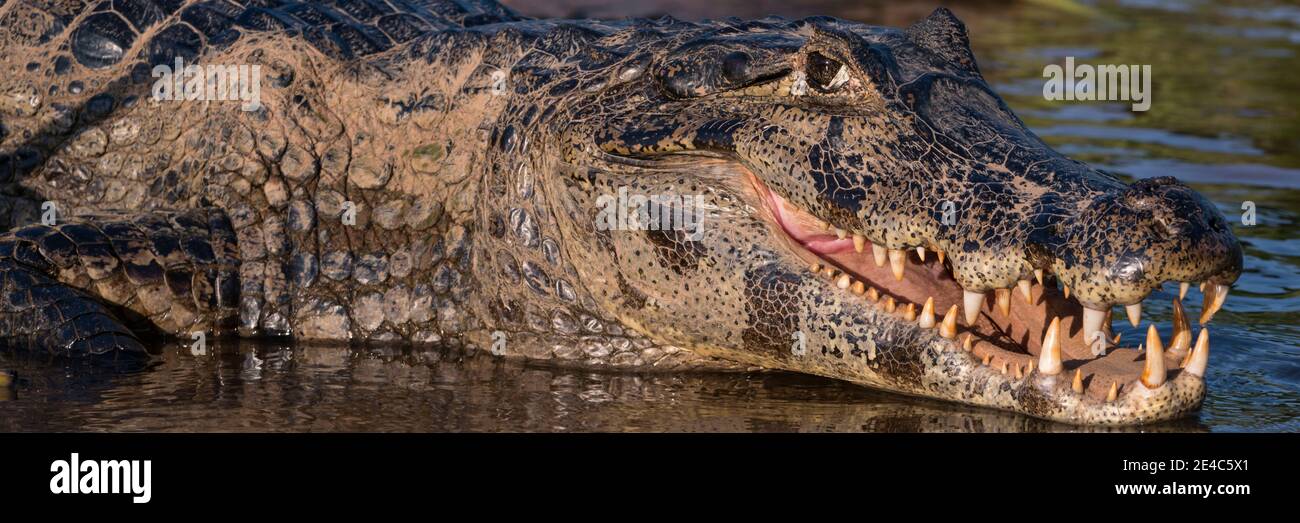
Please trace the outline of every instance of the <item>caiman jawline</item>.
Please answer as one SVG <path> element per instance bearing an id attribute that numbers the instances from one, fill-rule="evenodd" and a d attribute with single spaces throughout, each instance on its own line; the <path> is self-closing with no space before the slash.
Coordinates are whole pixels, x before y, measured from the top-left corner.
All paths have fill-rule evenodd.
<path id="1" fill-rule="evenodd" d="M 891 250 L 872 243 L 859 234 L 838 229 L 782 199 L 751 174 L 750 179 L 776 228 L 782 232 L 792 252 L 807 264 L 807 269 L 826 280 L 828 285 L 861 298 L 864 306 L 878 308 L 924 328 L 935 328 L 955 346 L 974 353 L 975 359 L 1009 376 L 1064 373 L 1071 378 L 1074 392 L 1108 403 L 1138 387 L 1155 390 L 1185 371 L 1203 378 L 1208 360 L 1209 342 L 1208 328 L 1202 328 L 1195 340 L 1180 299 L 1174 299 L 1174 334 L 1167 344 L 1151 324 L 1146 339 L 1136 346 L 1121 347 L 1119 336 L 1110 336 L 1110 314 L 1096 314 L 1068 296 L 1068 289 L 1058 289 L 1056 279 L 1049 273 L 1036 273 L 1037 282 L 1023 279 L 1015 289 L 999 289 L 989 294 L 964 291 L 957 282 L 943 252 L 930 249 Z M 1107 341 L 1105 350 L 1096 356 L 1084 339 L 1085 321 L 1093 331 L 1099 328 Z M 1129 308 L 1129 317 L 1136 327 L 1141 306 Z M 1213 295 L 1208 301 L 1215 311 L 1223 302 L 1213 303 Z M 1201 323 L 1208 321 L 1214 310 L 1208 309 Z"/>

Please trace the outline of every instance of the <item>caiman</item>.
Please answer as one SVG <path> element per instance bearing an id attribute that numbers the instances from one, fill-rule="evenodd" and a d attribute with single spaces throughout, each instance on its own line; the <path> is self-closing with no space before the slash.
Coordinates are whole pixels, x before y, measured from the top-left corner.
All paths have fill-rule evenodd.
<path id="1" fill-rule="evenodd" d="M 166 0 L 37 1 L 0 1 L 0 231 L 0 331 L 9 350 L 47 352 L 61 358 L 148 358 L 152 339 L 230 336 L 460 345 L 506 357 L 620 369 L 759 368 L 814 374 L 905 394 L 1007 410 L 1075 424 L 1138 424 L 1185 416 L 1204 400 L 1209 330 L 1194 331 L 1181 302 L 1193 282 L 1204 297 L 1198 323 L 1208 323 L 1242 270 L 1242 250 L 1224 217 L 1208 200 L 1170 176 L 1125 182 L 1054 151 L 1027 129 L 983 79 L 963 24 L 944 8 L 902 30 L 825 17 L 687 22 L 671 18 L 612 21 L 528 19 L 488 0 L 206 1 Z M 1166 283 L 1182 284 L 1167 341 L 1151 324 L 1146 340 L 1119 340 L 1110 333 L 1111 310 L 1120 304 L 1137 327 L 1143 299 Z"/>

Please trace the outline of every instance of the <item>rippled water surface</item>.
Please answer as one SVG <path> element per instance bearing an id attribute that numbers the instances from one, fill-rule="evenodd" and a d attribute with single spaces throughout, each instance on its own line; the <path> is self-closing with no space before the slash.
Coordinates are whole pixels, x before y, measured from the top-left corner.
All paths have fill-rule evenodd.
<path id="1" fill-rule="evenodd" d="M 1096 4 L 1057 0 L 959 3 L 952 7 L 970 28 L 978 58 L 987 78 L 1034 130 L 1065 153 L 1130 177 L 1178 175 L 1219 204 L 1246 245 L 1246 271 L 1214 325 L 1208 398 L 1198 416 L 1142 430 L 1300 431 L 1300 246 L 1294 231 L 1300 216 L 1300 69 L 1300 7 L 1264 2 L 1181 2 L 1170 0 L 1128 0 Z M 13 377 L 11 387 L 0 387 L 0 430 L 359 431 L 1044 431 L 1077 429 L 1013 415 L 881 393 L 825 379 L 777 373 L 618 374 L 511 363 L 453 350 L 370 349 L 231 341 L 200 357 L 171 345 L 160 360 L 142 368 L 93 367 L 0 354 L 0 370 Z M 670 13 L 682 18 L 823 14 L 901 26 L 929 13 L 925 2 L 896 4 L 854 0 L 848 8 L 829 1 L 758 2 L 734 0 L 607 3 L 583 0 L 541 2 L 510 2 L 531 15 L 651 16 Z M 1120 103 L 1046 102 L 1041 96 L 1043 67 L 1068 56 L 1082 63 L 1151 64 L 1155 78 L 1152 110 L 1136 114 Z M 1146 314 L 1168 324 L 1171 295 L 1167 290 L 1147 300 Z M 1255 227 L 1240 226 L 1243 202 L 1253 202 L 1259 218 Z M 1115 329 L 1131 340 L 1139 334 L 1117 318 Z M 1194 289 L 1188 299 L 1198 308 L 1200 295 Z"/>

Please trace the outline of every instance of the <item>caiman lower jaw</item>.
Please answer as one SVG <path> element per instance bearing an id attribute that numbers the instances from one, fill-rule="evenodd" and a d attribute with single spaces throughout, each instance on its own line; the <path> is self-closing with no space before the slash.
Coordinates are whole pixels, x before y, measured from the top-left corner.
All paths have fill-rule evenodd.
<path id="1" fill-rule="evenodd" d="M 1021 282 L 1016 292 L 1006 288 L 989 295 L 965 292 L 955 280 L 943 252 L 885 250 L 860 237 L 833 229 L 820 219 L 786 202 L 753 177 L 750 178 L 775 228 L 781 230 L 792 252 L 831 287 L 860 298 L 864 306 L 877 308 L 938 335 L 939 352 L 949 352 L 931 362 L 944 368 L 944 375 L 962 380 L 1004 381 L 1003 393 L 969 394 L 945 399 L 1011 410 L 1054 420 L 1085 424 L 1135 424 L 1178 418 L 1200 407 L 1205 391 L 1203 378 L 1208 363 L 1209 329 L 1203 327 L 1195 338 L 1180 300 L 1174 299 L 1173 336 L 1165 343 L 1153 323 L 1139 346 L 1121 347 L 1119 336 L 1110 337 L 1110 314 L 1099 319 L 1107 341 L 1105 350 L 1096 355 L 1084 338 L 1084 322 L 1095 325 L 1099 320 L 1057 286 L 1050 273 L 1036 282 Z"/>

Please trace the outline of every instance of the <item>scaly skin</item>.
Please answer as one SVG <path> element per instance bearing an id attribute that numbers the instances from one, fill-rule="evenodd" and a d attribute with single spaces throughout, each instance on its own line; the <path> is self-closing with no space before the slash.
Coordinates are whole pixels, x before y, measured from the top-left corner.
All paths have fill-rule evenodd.
<path id="1" fill-rule="evenodd" d="M 4 77 L 0 82 L 0 228 L 22 227 L 0 239 L 7 295 L 0 298 L 0 326 L 26 324 L 25 339 L 49 350 L 78 355 L 89 338 L 152 330 L 187 338 L 194 332 L 317 339 L 467 343 L 509 356 L 624 368 L 765 367 L 830 376 L 882 389 L 1010 410 L 1073 423 L 1134 424 L 1182 416 L 1198 407 L 1205 391 L 1201 377 L 1182 371 L 1154 390 L 1128 383 L 1115 401 L 1074 393 L 1066 375 L 1002 374 L 940 335 L 817 278 L 776 226 L 757 185 L 810 214 L 889 249 L 925 247 L 947 253 L 957 283 L 972 292 L 1008 288 L 1042 268 L 1070 286 L 1078 303 L 1093 307 L 1135 303 L 1165 280 L 1233 283 L 1241 270 L 1241 249 L 1212 204 L 1170 178 L 1128 185 L 1057 154 L 1032 135 L 981 79 L 961 24 L 943 9 L 904 31 L 825 18 L 689 23 L 669 19 L 610 22 L 526 20 L 491 2 L 388 2 L 369 0 L 265 9 L 228 2 L 135 2 L 98 10 L 13 1 L 0 6 Z M 243 112 L 239 101 L 171 102 L 150 99 L 150 68 L 182 56 L 188 63 L 262 66 L 261 110 Z M 624 231 L 597 226 L 602 202 L 621 188 L 638 194 L 698 194 L 708 211 L 699 239 L 676 230 Z M 39 316 L 20 295 L 34 285 L 14 275 L 62 282 L 72 304 L 104 304 L 119 325 L 58 330 L 75 319 Z M 45 200 L 56 202 L 69 220 L 33 227 Z"/>

